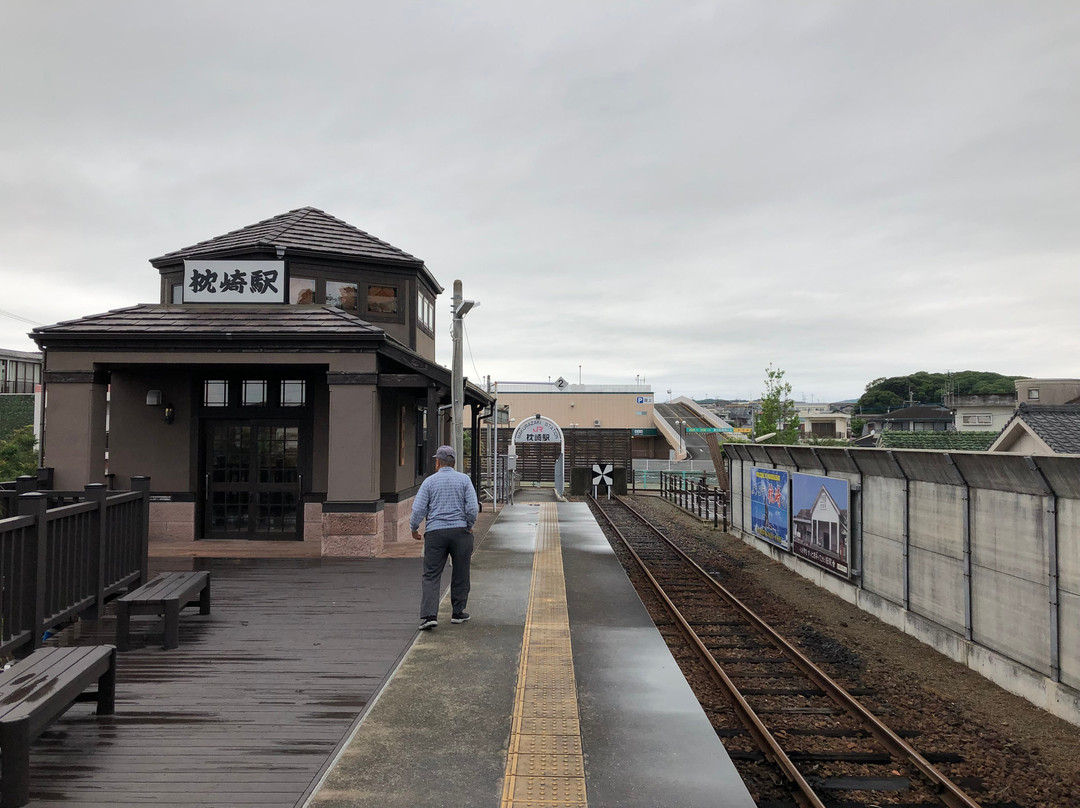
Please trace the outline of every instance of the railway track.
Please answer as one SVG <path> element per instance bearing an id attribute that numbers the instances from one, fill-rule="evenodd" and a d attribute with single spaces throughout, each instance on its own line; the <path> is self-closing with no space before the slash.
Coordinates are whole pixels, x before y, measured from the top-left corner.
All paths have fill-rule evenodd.
<path id="1" fill-rule="evenodd" d="M 795 805 L 804 808 L 838 808 L 842 806 L 947 806 L 951 808 L 978 808 L 979 804 L 933 765 L 956 762 L 947 755 L 923 756 L 856 698 L 874 693 L 842 685 L 757 616 L 628 504 L 617 498 L 592 502 L 593 508 L 623 545 L 671 617 L 671 623 L 683 636 L 708 676 L 730 703 L 731 710 L 711 711 L 714 724 L 744 776 L 758 783 L 759 806 Z"/>

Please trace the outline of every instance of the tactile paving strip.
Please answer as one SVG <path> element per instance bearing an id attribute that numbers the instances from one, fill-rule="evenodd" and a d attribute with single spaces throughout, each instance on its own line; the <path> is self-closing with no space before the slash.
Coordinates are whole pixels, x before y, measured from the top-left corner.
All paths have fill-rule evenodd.
<path id="1" fill-rule="evenodd" d="M 557 508 L 554 503 L 543 503 L 541 510 L 516 693 L 502 801 L 503 808 L 544 808 L 551 806 L 574 808 L 587 805 L 582 751 L 562 560 Z"/>

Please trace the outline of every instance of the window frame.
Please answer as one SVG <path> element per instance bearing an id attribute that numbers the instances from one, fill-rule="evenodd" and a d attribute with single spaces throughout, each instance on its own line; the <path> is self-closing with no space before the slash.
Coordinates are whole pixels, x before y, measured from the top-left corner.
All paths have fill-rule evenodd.
<path id="1" fill-rule="evenodd" d="M 417 303 L 416 320 L 418 328 L 424 332 L 434 337 L 435 333 L 435 300 L 422 289 L 417 289 Z"/>

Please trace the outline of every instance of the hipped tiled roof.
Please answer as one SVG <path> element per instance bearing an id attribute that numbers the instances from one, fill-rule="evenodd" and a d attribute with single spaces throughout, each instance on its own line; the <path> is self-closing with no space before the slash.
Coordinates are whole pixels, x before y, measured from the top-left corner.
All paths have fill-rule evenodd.
<path id="1" fill-rule="evenodd" d="M 314 207 L 303 207 L 151 259 L 153 266 L 172 264 L 182 259 L 210 255 L 226 255 L 259 248 L 294 250 L 338 255 L 382 262 L 391 261 L 423 266 L 423 261 L 408 253 Z"/>

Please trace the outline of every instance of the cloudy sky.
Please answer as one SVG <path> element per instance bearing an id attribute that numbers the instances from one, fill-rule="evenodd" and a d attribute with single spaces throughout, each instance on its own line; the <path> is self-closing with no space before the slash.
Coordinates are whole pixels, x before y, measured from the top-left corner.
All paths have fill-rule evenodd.
<path id="1" fill-rule="evenodd" d="M 968 369 L 1041 376 L 1080 377 L 1080 5 L 1072 1 L 638 2 L 219 2 L 162 3 L 59 0 L 0 4 L 0 348 L 31 350 L 30 327 L 158 299 L 158 276 L 147 259 L 297 207 L 314 205 L 423 259 L 447 290 L 456 278 L 481 306 L 468 315 L 465 371 L 471 378 L 631 383 L 640 375 L 659 395 L 757 397 L 769 363 L 784 370 L 797 398 L 855 398 L 875 376 Z M 449 365 L 449 291 L 439 299 L 440 361 Z"/>

